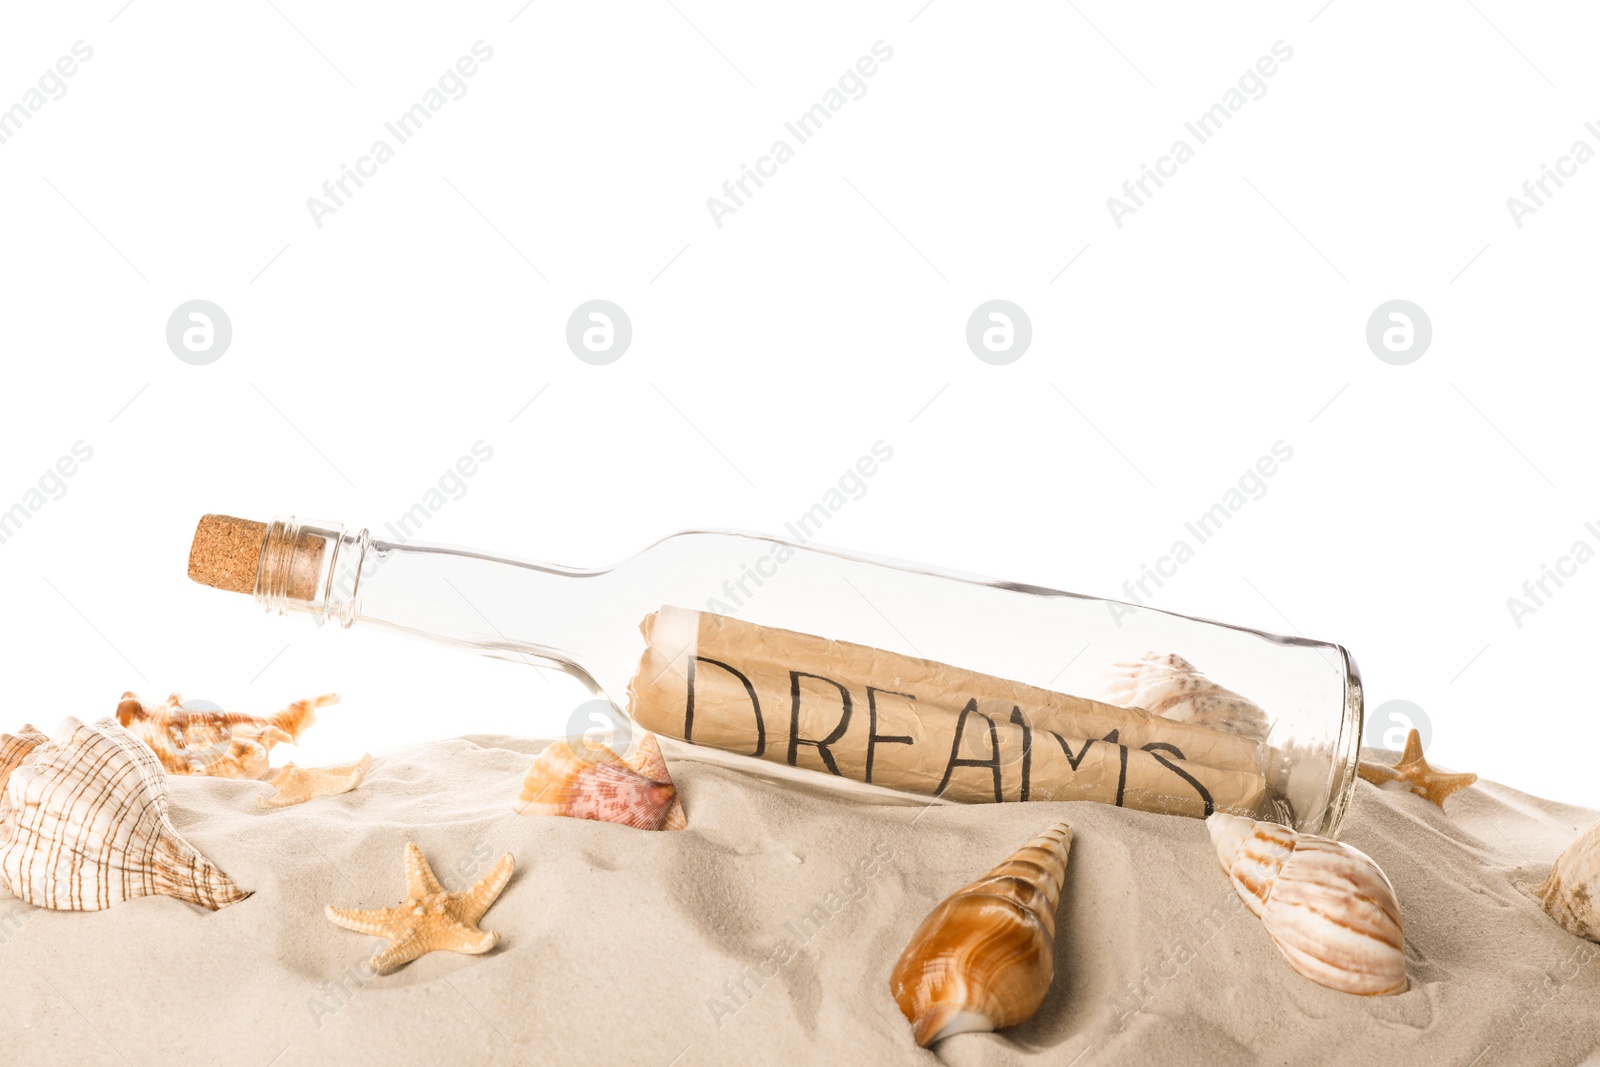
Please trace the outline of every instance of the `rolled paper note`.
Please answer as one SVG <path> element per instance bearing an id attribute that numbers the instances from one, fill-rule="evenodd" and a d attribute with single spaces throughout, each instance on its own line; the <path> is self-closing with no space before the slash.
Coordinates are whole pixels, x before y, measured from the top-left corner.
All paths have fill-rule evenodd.
<path id="1" fill-rule="evenodd" d="M 666 606 L 642 620 L 646 648 L 628 690 L 631 717 L 649 731 L 690 742 L 902 791 L 969 802 L 1089 800 L 1149 811 L 1205 818 L 1216 811 L 1256 815 L 1266 799 L 1266 748 L 1258 741 L 1202 726 L 1167 720 L 1137 708 L 1122 708 L 932 661 L 690 609 Z"/>

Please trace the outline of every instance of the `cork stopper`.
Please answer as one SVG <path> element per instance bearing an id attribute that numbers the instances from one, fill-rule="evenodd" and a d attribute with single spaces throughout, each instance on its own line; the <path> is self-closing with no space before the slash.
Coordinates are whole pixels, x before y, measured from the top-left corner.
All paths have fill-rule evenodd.
<path id="1" fill-rule="evenodd" d="M 195 532 L 188 561 L 188 577 L 195 582 L 230 592 L 254 594 L 260 559 L 267 535 L 267 525 L 261 522 L 208 513 L 200 519 Z"/>
<path id="2" fill-rule="evenodd" d="M 258 574 L 272 584 L 272 575 L 263 575 L 263 556 L 268 555 L 270 527 L 268 523 L 216 514 L 207 514 L 200 519 L 195 531 L 188 562 L 188 576 L 195 582 L 226 591 L 252 595 L 257 592 Z M 318 580 L 326 544 L 322 537 L 302 531 L 291 551 L 280 533 L 267 561 L 267 570 L 287 579 L 282 588 L 286 596 L 296 600 L 311 601 L 317 598 Z"/>

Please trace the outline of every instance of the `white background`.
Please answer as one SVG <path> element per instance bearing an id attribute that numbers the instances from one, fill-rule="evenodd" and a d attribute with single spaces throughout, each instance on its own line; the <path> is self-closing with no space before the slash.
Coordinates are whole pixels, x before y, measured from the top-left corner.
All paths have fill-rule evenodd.
<path id="1" fill-rule="evenodd" d="M 80 439 L 94 455 L 0 550 L 9 704 L 3 727 L 109 714 L 124 688 L 261 712 L 326 689 L 345 694 L 293 758 L 316 763 L 459 732 L 558 733 L 582 691 L 519 667 L 374 634 L 320 630 L 186 581 L 187 542 L 200 513 L 311 516 L 376 527 L 411 508 L 478 439 L 495 453 L 422 537 L 575 565 L 608 565 L 676 528 L 718 526 L 780 531 L 879 438 L 895 456 L 826 528 L 828 544 L 1113 597 L 1280 439 L 1294 457 L 1154 598 L 1162 608 L 1345 643 L 1361 662 L 1371 708 L 1404 698 L 1426 709 L 1434 761 L 1564 800 L 1595 805 L 1597 561 L 1516 626 L 1506 602 L 1600 520 L 1594 484 L 1593 254 L 1600 162 L 1587 165 L 1518 228 L 1505 203 L 1600 120 L 1594 15 L 1580 6 L 1471 2 L 1191 5 L 816 3 L 780 8 L 708 1 L 354 6 L 110 0 L 88 5 L 8 7 L 0 31 L 0 108 L 16 103 L 80 39 L 94 55 L 0 150 L 5 387 L 0 510 L 18 501 Z M 494 57 L 320 229 L 305 205 L 481 39 Z M 720 229 L 705 205 L 881 39 L 894 57 Z M 1105 202 L 1158 157 L 1280 39 L 1294 56 L 1143 208 L 1116 227 Z M 1432 347 L 1408 367 L 1381 363 L 1363 336 L 1373 308 L 1396 297 L 1417 302 L 1433 320 Z M 563 340 L 572 309 L 597 296 L 627 309 L 635 339 L 614 365 L 581 363 Z M 967 316 L 994 297 L 1027 309 L 1033 345 L 1008 366 L 981 363 L 964 343 Z M 209 367 L 180 363 L 165 344 L 167 316 L 199 297 L 231 316 L 232 347 Z"/>

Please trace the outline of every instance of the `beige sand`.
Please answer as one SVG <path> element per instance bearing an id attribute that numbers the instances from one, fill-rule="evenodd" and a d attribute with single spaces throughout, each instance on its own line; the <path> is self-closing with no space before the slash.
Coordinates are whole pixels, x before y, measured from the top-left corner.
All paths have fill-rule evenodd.
<path id="1" fill-rule="evenodd" d="M 692 826 L 682 833 L 650 833 L 573 819 L 516 817 L 510 808 L 538 742 L 475 736 L 380 755 L 360 791 L 276 812 L 253 808 L 260 783 L 174 780 L 174 821 L 191 840 L 255 896 L 218 914 L 159 897 L 88 915 L 38 912 L 0 894 L 0 983 L 6 1064 L 556 1064 L 935 1063 L 934 1053 L 915 1049 L 887 991 L 888 972 L 911 930 L 941 896 L 978 875 L 1053 819 L 1067 819 L 1076 830 L 1059 923 L 1057 982 L 1036 1019 L 1004 1034 L 955 1036 L 935 1049 L 945 1063 L 1158 1064 L 1580 1064 L 1600 1047 L 1600 948 L 1558 929 L 1513 883 L 1541 876 L 1556 854 L 1600 813 L 1557 805 L 1485 781 L 1451 799 L 1447 815 L 1418 798 L 1361 783 L 1345 839 L 1373 855 L 1396 884 L 1405 918 L 1411 991 L 1371 1000 L 1329 992 L 1292 972 L 1218 870 L 1202 822 L 1083 803 L 931 807 L 862 806 L 836 794 L 788 788 L 704 764 L 673 762 Z M 483 923 L 503 940 L 487 957 L 432 954 L 389 976 L 367 980 L 358 966 L 382 943 L 328 924 L 324 904 L 379 908 L 399 902 L 405 841 L 416 839 L 446 882 L 472 881 L 504 850 L 516 855 L 519 871 Z"/>

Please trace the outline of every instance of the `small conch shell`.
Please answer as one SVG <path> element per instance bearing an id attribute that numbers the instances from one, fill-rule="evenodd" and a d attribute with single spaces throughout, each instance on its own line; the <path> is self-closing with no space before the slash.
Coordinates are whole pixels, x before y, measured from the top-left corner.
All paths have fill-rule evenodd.
<path id="1" fill-rule="evenodd" d="M 53 740 L 37 745 L 11 774 L 5 787 L 9 818 L 0 845 L 0 878 L 15 895 L 29 904 L 59 910 L 97 910 L 140 896 L 164 894 L 215 910 L 249 896 L 178 834 L 167 814 L 166 778 L 155 755 L 130 733 L 108 720 L 89 726 L 68 717 Z"/>
<path id="2" fill-rule="evenodd" d="M 268 774 L 269 752 L 275 744 L 297 742 L 302 732 L 316 722 L 315 709 L 339 702 L 335 693 L 298 701 L 266 718 L 239 713 L 185 707 L 179 694 L 171 694 L 164 705 L 145 704 L 132 692 L 124 692 L 116 712 L 117 721 L 157 753 L 163 767 L 169 774 L 258 779 Z"/>
<path id="3" fill-rule="evenodd" d="M 676 830 L 687 826 L 684 811 L 653 734 L 645 733 L 626 760 L 606 746 L 581 741 L 555 740 L 540 753 L 525 777 L 519 809 L 524 815 L 553 815 L 612 822 L 648 830 Z"/>
<path id="4" fill-rule="evenodd" d="M 1549 875 L 1542 884 L 1532 890 L 1548 914 L 1573 935 L 1593 941 L 1600 941 L 1600 823 L 1597 823 L 1570 845 L 1557 859 Z"/>
<path id="5" fill-rule="evenodd" d="M 1103 685 L 1101 700 L 1122 707 L 1137 707 L 1168 719 L 1193 723 L 1259 740 L 1266 740 L 1271 724 L 1265 711 L 1252 701 L 1216 683 L 1180 655 L 1148 652 L 1137 661 L 1120 661 L 1114 664 Z"/>
<path id="6" fill-rule="evenodd" d="M 1053 982 L 1055 918 L 1066 869 L 1072 829 L 1065 823 L 1053 824 L 982 878 L 947 897 L 922 921 L 892 971 L 889 988 L 901 1011 L 912 1024 L 916 1043 L 924 1047 L 956 1033 L 992 1031 L 1026 1021 L 1037 1011 Z"/>
<path id="7" fill-rule="evenodd" d="M 1362 852 L 1342 843 L 1294 831 L 1278 824 L 1218 813 L 1205 820 L 1219 861 L 1247 908 L 1261 920 L 1272 940 L 1296 972 L 1337 991 L 1363 995 L 1402 993 L 1407 987 L 1401 915 L 1392 885 L 1377 864 Z"/>

